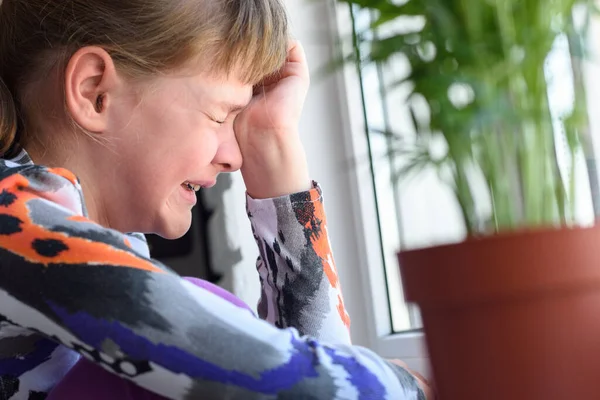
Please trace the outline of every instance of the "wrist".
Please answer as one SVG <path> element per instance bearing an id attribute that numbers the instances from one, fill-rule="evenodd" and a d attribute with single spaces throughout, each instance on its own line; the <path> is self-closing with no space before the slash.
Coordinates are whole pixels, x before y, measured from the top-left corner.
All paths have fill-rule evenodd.
<path id="1" fill-rule="evenodd" d="M 313 188 L 313 183 L 309 176 L 308 172 L 301 172 L 296 169 L 294 170 L 289 170 L 285 173 L 280 172 L 276 174 L 259 174 L 251 176 L 244 174 L 243 175 L 246 186 L 247 194 L 254 199 L 261 199 L 276 198 L 310 190 Z"/>
<path id="2" fill-rule="evenodd" d="M 275 198 L 313 189 L 304 150 L 301 144 L 292 145 L 288 143 L 282 146 L 275 146 L 268 151 L 264 151 L 265 147 L 254 157 L 245 157 L 241 171 L 246 187 L 248 195 L 255 199 Z"/>

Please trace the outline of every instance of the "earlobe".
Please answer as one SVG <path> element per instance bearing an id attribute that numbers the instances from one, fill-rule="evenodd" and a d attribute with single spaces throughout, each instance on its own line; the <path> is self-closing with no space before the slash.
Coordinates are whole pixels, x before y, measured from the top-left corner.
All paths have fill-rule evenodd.
<path id="1" fill-rule="evenodd" d="M 90 132 L 101 133 L 106 130 L 108 123 L 108 116 L 107 109 L 109 98 L 115 87 L 117 80 L 115 67 L 112 58 L 103 48 L 91 46 L 80 49 L 72 56 L 65 71 L 65 104 L 71 117 L 77 125 Z"/>

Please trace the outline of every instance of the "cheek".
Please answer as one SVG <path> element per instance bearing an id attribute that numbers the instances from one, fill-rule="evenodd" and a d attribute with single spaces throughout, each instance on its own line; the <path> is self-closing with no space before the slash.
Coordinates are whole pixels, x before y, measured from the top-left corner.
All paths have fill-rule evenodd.
<path id="1" fill-rule="evenodd" d="M 181 156 L 186 159 L 186 161 L 195 164 L 195 167 L 210 165 L 215 156 L 219 147 L 218 133 L 209 127 L 201 126 L 196 126 L 196 127 L 188 131 L 184 138 L 180 138 L 180 148 L 182 153 Z"/>
<path id="2" fill-rule="evenodd" d="M 128 149 L 126 158 L 137 164 L 136 174 L 145 173 L 148 177 L 146 182 L 154 184 L 154 189 L 163 194 L 164 190 L 187 179 L 203 177 L 218 151 L 219 145 L 219 131 L 212 121 L 208 121 L 200 112 L 181 105 L 174 101 L 167 101 L 158 98 L 143 103 L 134 113 L 125 129 L 128 143 Z"/>
<path id="3" fill-rule="evenodd" d="M 166 111 L 153 107 L 140 115 L 137 123 L 130 126 L 137 126 L 138 130 L 137 140 L 141 150 L 145 152 L 145 157 L 153 159 L 154 163 L 158 159 L 170 163 L 184 160 L 189 163 L 191 159 L 203 163 L 210 163 L 218 148 L 218 135 L 214 128 L 211 121 L 204 121 L 200 113 L 174 107 Z"/>

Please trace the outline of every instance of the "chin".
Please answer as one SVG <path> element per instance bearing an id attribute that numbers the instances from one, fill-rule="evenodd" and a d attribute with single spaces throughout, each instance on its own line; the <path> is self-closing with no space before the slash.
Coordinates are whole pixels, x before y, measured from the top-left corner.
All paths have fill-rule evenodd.
<path id="1" fill-rule="evenodd" d="M 174 218 L 170 220 L 165 221 L 159 228 L 155 230 L 155 233 L 165 239 L 172 240 L 179 239 L 187 233 L 191 226 L 191 213 L 185 220 L 182 218 Z"/>

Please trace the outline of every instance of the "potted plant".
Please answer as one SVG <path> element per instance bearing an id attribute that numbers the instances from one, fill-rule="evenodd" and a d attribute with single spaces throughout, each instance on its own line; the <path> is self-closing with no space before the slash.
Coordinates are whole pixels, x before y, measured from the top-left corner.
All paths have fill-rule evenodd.
<path id="1" fill-rule="evenodd" d="M 425 99 L 429 117 L 413 116 L 417 135 L 407 141 L 419 152 L 405 158 L 401 176 L 432 165 L 451 182 L 468 234 L 464 242 L 401 252 L 398 257 L 407 301 L 419 304 L 436 386 L 442 400 L 575 399 L 600 399 L 600 226 L 581 226 L 576 217 L 575 163 L 587 128 L 585 98 L 581 81 L 569 75 L 559 79 L 572 79 L 576 97 L 572 108 L 557 116 L 549 106 L 548 81 L 543 65 L 557 40 L 567 40 L 572 54 L 584 55 L 585 24 L 575 24 L 574 12 L 587 17 L 594 11 L 591 1 L 557 0 L 411 0 L 402 3 L 390 0 L 340 0 L 354 7 L 370 9 L 375 17 L 369 31 L 380 30 L 380 36 L 356 31 L 354 43 L 359 62 L 386 62 L 401 53 L 411 64 L 411 73 L 397 85 L 411 85 L 410 98 Z M 384 29 L 392 21 L 409 16 L 422 20 L 419 28 L 411 32 Z M 565 139 L 568 164 L 561 168 L 557 152 L 558 139 Z M 433 142 L 444 141 L 447 151 L 434 157 L 427 149 Z"/>

